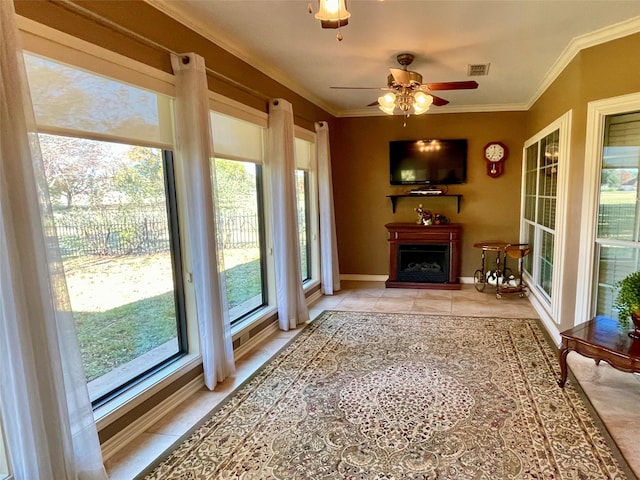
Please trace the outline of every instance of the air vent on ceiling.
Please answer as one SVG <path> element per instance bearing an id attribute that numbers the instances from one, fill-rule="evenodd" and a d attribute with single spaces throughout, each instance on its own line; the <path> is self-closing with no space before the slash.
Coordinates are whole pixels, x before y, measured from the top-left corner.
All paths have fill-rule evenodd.
<path id="1" fill-rule="evenodd" d="M 487 64 L 469 64 L 468 66 L 468 70 L 467 75 L 470 76 L 484 76 L 488 74 L 490 63 L 485 63 Z"/>

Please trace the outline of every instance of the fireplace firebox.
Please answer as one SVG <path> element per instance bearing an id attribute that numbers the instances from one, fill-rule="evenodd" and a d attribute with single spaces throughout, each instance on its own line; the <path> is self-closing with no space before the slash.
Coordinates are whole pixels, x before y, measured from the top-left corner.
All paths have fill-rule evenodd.
<path id="1" fill-rule="evenodd" d="M 397 276 L 399 281 L 446 283 L 449 278 L 449 245 L 413 244 L 400 244 L 397 249 L 398 253 L 398 259 L 397 264 L 398 272 Z"/>
<path id="2" fill-rule="evenodd" d="M 387 288 L 424 288 L 457 289 L 461 287 L 459 282 L 460 270 L 460 240 L 462 227 L 458 224 L 436 225 L 426 226 L 415 224 L 394 223 L 385 225 L 389 233 L 390 257 L 390 265 L 389 278 L 386 283 Z"/>

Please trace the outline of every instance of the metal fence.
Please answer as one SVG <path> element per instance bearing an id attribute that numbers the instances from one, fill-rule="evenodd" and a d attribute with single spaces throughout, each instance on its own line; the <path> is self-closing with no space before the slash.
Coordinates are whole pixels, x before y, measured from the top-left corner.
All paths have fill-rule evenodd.
<path id="1" fill-rule="evenodd" d="M 67 214 L 57 217 L 55 223 L 55 232 L 47 232 L 57 236 L 63 258 L 91 255 L 109 256 L 138 255 L 157 253 L 168 251 L 170 246 L 169 230 L 166 216 L 163 211 L 137 215 L 120 214 L 113 212 L 105 215 L 103 210 L 92 215 L 85 212 L 77 217 Z M 226 214 L 220 218 L 218 228 L 224 249 L 238 249 L 259 247 L 259 229 L 256 215 Z"/>

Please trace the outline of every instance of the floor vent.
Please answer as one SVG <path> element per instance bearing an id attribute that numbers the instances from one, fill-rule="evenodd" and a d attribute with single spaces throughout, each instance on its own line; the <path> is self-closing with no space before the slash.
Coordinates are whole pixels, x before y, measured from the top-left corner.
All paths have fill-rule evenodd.
<path id="1" fill-rule="evenodd" d="M 469 64 L 468 66 L 468 70 L 467 75 L 470 76 L 484 76 L 488 74 L 490 63 L 485 63 L 487 64 Z"/>

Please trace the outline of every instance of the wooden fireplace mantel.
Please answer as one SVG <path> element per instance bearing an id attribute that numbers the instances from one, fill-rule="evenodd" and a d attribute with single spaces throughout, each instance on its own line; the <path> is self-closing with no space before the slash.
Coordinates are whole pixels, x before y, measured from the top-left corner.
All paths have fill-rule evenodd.
<path id="1" fill-rule="evenodd" d="M 446 224 L 426 226 L 414 223 L 390 223 L 385 225 L 388 232 L 389 250 L 389 277 L 385 284 L 387 288 L 412 288 L 435 289 L 460 289 L 461 285 L 459 281 L 461 265 L 461 251 L 460 247 L 462 228 L 462 224 Z M 425 244 L 449 245 L 448 281 L 444 283 L 402 281 L 398 279 L 398 261 L 400 245 L 422 245 Z"/>

